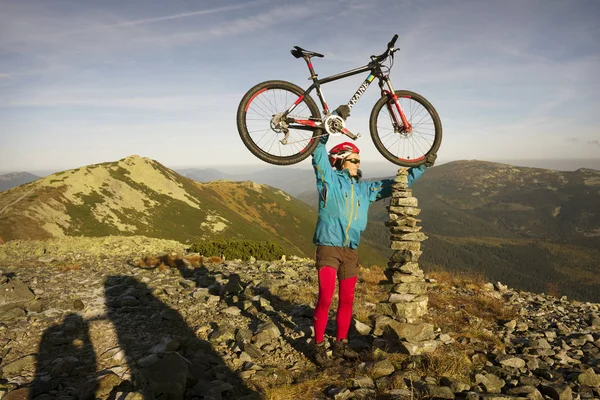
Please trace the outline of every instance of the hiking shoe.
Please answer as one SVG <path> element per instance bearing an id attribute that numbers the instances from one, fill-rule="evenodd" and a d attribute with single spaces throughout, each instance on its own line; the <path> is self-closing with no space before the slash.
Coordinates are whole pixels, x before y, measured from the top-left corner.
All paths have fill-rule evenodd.
<path id="1" fill-rule="evenodd" d="M 315 362 L 318 366 L 323 367 L 329 367 L 333 365 L 333 360 L 328 356 L 326 347 L 325 346 L 325 342 L 319 343 L 314 343 L 314 356 Z"/>
<path id="2" fill-rule="evenodd" d="M 348 360 L 354 360 L 359 358 L 359 354 L 353 350 L 349 347 L 347 339 L 344 339 L 339 341 L 335 341 L 333 345 L 333 358 L 342 358 Z"/>

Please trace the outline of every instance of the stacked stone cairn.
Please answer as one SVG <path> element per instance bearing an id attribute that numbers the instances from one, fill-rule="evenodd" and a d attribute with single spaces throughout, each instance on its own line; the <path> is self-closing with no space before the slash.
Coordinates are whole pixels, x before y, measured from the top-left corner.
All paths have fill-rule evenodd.
<path id="1" fill-rule="evenodd" d="M 380 313 L 375 322 L 375 333 L 383 334 L 386 339 L 388 346 L 410 354 L 421 354 L 425 352 L 432 351 L 437 347 L 434 337 L 433 325 L 419 322 L 420 317 L 426 315 L 428 302 L 427 285 L 423 271 L 419 268 L 418 260 L 422 253 L 420 242 L 428 238 L 421 231 L 422 227 L 417 225 L 422 221 L 416 218 L 421 211 L 418 207 L 418 199 L 412 196 L 412 190 L 408 188 L 408 170 L 402 167 L 398 172 L 392 187 L 392 197 L 388 209 L 390 218 L 385 224 L 391 229 L 391 249 L 394 250 L 385 272 L 387 279 L 386 285 L 390 285 L 391 291 L 387 301 L 379 304 L 377 309 Z"/>

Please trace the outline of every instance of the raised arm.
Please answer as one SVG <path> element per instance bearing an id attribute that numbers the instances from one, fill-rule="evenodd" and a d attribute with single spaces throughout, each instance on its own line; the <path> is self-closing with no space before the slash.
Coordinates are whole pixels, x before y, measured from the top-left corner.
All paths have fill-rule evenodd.
<path id="1" fill-rule="evenodd" d="M 382 180 L 369 183 L 370 189 L 370 200 L 374 201 L 386 198 L 391 196 L 392 192 L 391 186 L 395 183 L 393 179 L 384 179 Z M 408 185 L 409 187 L 422 175 L 426 168 L 424 165 L 417 167 L 413 167 L 408 170 Z"/>
<path id="2" fill-rule="evenodd" d="M 325 144 L 326 144 L 328 139 L 329 135 L 324 135 L 319 139 L 319 143 L 316 148 L 312 155 L 312 163 L 315 173 L 317 180 L 317 184 L 324 182 L 329 178 L 332 172 L 328 157 L 328 155 Z"/>

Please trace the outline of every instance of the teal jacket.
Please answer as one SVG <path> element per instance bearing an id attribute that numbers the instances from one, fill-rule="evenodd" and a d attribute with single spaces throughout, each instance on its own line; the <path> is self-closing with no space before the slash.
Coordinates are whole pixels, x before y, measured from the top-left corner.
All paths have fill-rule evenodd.
<path id="1" fill-rule="evenodd" d="M 393 180 L 388 179 L 372 182 L 362 182 L 355 177 L 351 177 L 347 169 L 340 171 L 333 169 L 330 165 L 325 144 L 326 140 L 322 139 L 312 155 L 312 163 L 316 177 L 316 184 L 319 195 L 319 203 L 318 218 L 314 235 L 313 242 L 317 245 L 357 248 L 360 241 L 360 236 L 366 227 L 369 207 L 371 202 L 391 196 Z M 424 172 L 425 166 L 409 168 L 408 182 L 409 186 Z"/>

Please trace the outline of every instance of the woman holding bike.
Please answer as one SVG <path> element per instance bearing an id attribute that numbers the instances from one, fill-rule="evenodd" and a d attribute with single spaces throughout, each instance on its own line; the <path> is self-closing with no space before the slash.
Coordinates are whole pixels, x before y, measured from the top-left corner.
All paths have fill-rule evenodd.
<path id="1" fill-rule="evenodd" d="M 319 194 L 319 205 L 318 218 L 313 240 L 316 245 L 316 266 L 318 270 L 319 290 L 318 300 L 314 313 L 314 327 L 315 335 L 314 354 L 317 365 L 324 367 L 332 365 L 334 361 L 328 357 L 324 341 L 324 335 L 328 319 L 329 309 L 335 289 L 336 277 L 339 283 L 339 301 L 336 318 L 337 330 L 336 340 L 333 345 L 333 358 L 358 359 L 358 354 L 349 348 L 347 337 L 351 321 L 355 287 L 359 270 L 359 259 L 357 251 L 361 234 L 366 227 L 369 206 L 371 202 L 391 196 L 393 180 L 389 179 L 373 182 L 361 182 L 360 159 L 359 150 L 354 144 L 347 142 L 335 145 L 328 154 L 325 145 L 329 135 L 324 135 L 312 155 L 312 164 L 315 172 L 317 189 Z M 426 166 L 432 166 L 436 158 L 430 156 L 426 164 L 409 169 L 409 186 L 424 172 Z"/>

